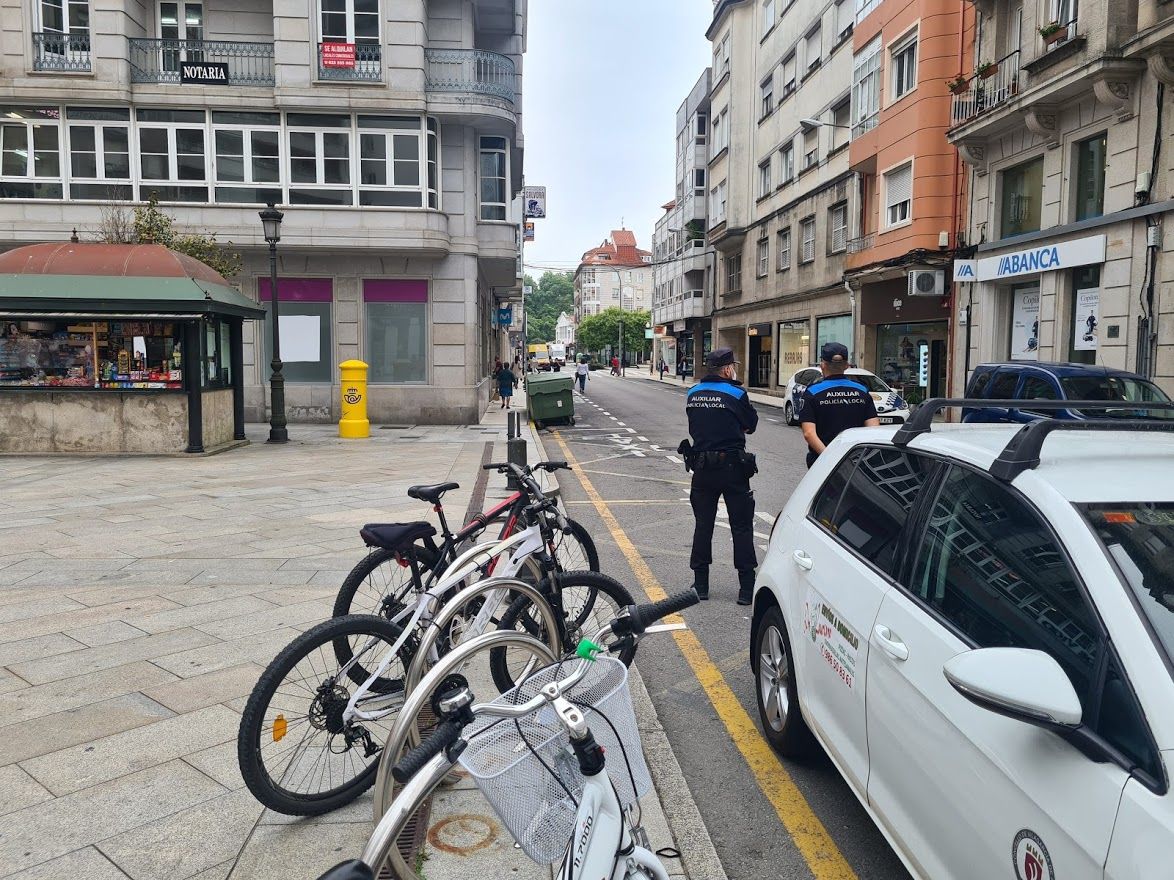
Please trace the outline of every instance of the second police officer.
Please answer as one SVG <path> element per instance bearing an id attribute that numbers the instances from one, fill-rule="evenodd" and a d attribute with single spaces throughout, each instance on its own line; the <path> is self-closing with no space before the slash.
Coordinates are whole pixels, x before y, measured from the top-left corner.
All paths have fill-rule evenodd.
<path id="1" fill-rule="evenodd" d="M 701 599 L 709 599 L 709 571 L 712 561 L 712 539 L 719 498 L 725 501 L 733 541 L 734 563 L 739 579 L 738 605 L 748 605 L 751 601 L 757 563 L 753 539 L 754 499 L 749 480 L 757 470 L 755 456 L 745 451 L 746 435 L 757 429 L 758 417 L 746 391 L 738 381 L 734 354 L 730 348 L 720 348 L 711 352 L 706 361 L 709 371 L 702 381 L 688 389 L 686 409 L 692 446 L 686 440 L 679 448 L 692 475 L 690 499 L 695 519 L 695 526 L 690 561 L 694 576 L 693 586 Z"/>

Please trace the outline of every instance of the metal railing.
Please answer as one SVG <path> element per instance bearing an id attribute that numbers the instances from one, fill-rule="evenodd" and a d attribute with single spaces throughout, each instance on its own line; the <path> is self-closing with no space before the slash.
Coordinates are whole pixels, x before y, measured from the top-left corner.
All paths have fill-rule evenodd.
<path id="1" fill-rule="evenodd" d="M 514 62 L 507 56 L 481 49 L 425 49 L 426 89 L 430 91 L 463 92 L 494 96 L 512 103 L 516 100 L 516 74 Z"/>
<path id="2" fill-rule="evenodd" d="M 850 135 L 852 139 L 859 137 L 875 128 L 879 122 L 879 111 L 852 126 Z"/>
<path id="3" fill-rule="evenodd" d="M 382 78 L 382 46 L 377 43 L 348 44 L 333 42 L 319 43 L 318 76 L 320 80 L 353 81 L 370 81 L 379 82 Z M 353 47 L 340 52 L 336 47 L 346 46 Z"/>
<path id="4" fill-rule="evenodd" d="M 67 34 L 51 32 L 34 32 L 33 36 L 34 56 L 34 70 L 43 71 L 87 72 L 91 71 L 91 39 L 89 33 L 77 34 Z"/>
<path id="5" fill-rule="evenodd" d="M 142 38 L 129 38 L 131 82 L 152 83 L 180 83 L 182 64 L 225 63 L 228 69 L 228 85 L 274 86 L 274 45 L 270 43 L 188 40 Z"/>
<path id="6" fill-rule="evenodd" d="M 997 61 L 998 68 L 994 74 L 984 78 L 976 74 L 968 81 L 966 91 L 954 95 L 952 105 L 952 121 L 955 125 L 974 118 L 1008 101 L 1018 93 L 1020 79 L 1020 51 L 1015 50 Z"/>
<path id="7" fill-rule="evenodd" d="M 875 240 L 875 232 L 857 237 L 848 239 L 846 243 L 846 252 L 850 254 L 862 252 L 872 248 Z"/>

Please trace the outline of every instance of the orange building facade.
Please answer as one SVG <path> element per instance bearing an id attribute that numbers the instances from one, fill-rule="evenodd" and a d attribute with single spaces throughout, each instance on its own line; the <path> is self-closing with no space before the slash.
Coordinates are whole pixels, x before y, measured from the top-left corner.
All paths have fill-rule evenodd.
<path id="1" fill-rule="evenodd" d="M 967 226 L 967 169 L 945 135 L 952 123 L 951 80 L 969 77 L 973 68 L 975 9 L 963 0 L 882 0 L 859 3 L 853 38 L 852 136 L 849 151 L 850 168 L 858 174 L 860 235 L 849 242 L 844 275 L 856 299 L 858 364 L 877 373 L 913 402 L 958 390 L 949 387 L 956 320 L 950 293 L 953 257 L 968 244 L 960 238 Z"/>

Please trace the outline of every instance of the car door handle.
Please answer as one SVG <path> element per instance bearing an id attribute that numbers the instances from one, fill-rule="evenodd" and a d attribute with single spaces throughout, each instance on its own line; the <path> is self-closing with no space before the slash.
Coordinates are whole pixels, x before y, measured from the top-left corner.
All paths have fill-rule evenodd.
<path id="1" fill-rule="evenodd" d="M 795 550 L 793 554 L 793 558 L 796 564 L 801 568 L 807 571 L 812 571 L 814 564 L 814 562 L 810 556 L 805 552 L 801 550 Z"/>
<path id="2" fill-rule="evenodd" d="M 878 624 L 874 628 L 873 634 L 876 640 L 884 651 L 896 660 L 903 661 L 907 660 L 909 656 L 908 647 L 886 626 Z"/>

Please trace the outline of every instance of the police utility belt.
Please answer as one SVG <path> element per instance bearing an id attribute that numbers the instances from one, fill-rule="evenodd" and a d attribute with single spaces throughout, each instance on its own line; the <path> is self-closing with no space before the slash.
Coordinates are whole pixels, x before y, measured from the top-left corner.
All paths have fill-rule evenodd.
<path id="1" fill-rule="evenodd" d="M 695 451 L 689 440 L 683 440 L 677 450 L 683 458 L 687 471 L 707 471 L 737 468 L 748 479 L 758 472 L 755 455 L 742 450 L 722 451 Z"/>

